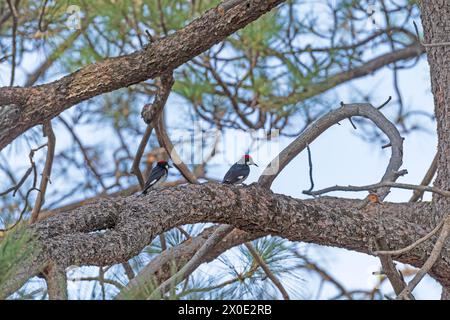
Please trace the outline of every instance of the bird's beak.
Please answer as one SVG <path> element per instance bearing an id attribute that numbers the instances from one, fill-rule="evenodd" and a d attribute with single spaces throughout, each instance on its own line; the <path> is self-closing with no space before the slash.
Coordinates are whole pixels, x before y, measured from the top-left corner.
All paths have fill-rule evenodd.
<path id="1" fill-rule="evenodd" d="M 256 163 L 252 163 L 256 166 L 259 167 Z"/>
<path id="2" fill-rule="evenodd" d="M 170 165 L 168 165 L 169 168 L 174 168 Z"/>

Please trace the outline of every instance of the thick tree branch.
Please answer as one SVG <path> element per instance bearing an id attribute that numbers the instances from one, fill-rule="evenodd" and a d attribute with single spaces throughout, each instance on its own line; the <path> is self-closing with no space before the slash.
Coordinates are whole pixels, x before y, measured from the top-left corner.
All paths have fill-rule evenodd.
<path id="1" fill-rule="evenodd" d="M 173 70 L 211 47 L 258 18 L 285 0 L 252 0 L 245 6 L 235 6 L 222 15 L 216 8 L 211 9 L 182 29 L 164 38 L 156 40 L 141 50 L 126 55 L 108 59 L 87 66 L 54 82 L 29 88 L 0 88 L 0 106 L 8 104 L 15 104 L 21 106 L 21 112 L 18 121 L 12 123 L 8 123 L 4 133 L 0 134 L 0 150 L 28 129 L 46 120 L 51 119 L 72 106 L 90 98 L 144 81 L 158 76 L 169 70 Z M 3 127 L 6 123 L 0 118 L 0 127 Z"/>
<path id="2" fill-rule="evenodd" d="M 438 158 L 437 152 L 433 159 L 431 164 L 426 173 L 420 184 L 422 186 L 428 186 L 431 182 L 437 170 L 437 162 Z M 423 195 L 423 193 L 427 190 L 416 190 L 418 189 L 414 190 L 413 194 L 409 201 L 411 202 L 415 202 L 419 200 Z"/>
<path id="3" fill-rule="evenodd" d="M 37 256 L 33 265 L 21 266 L 20 270 L 28 270 L 28 272 L 19 274 L 0 288 L 1 296 L 8 295 L 22 285 L 30 276 L 39 272 L 39 267 L 52 260 L 62 266 L 79 265 L 108 265 L 125 262 L 136 255 L 158 235 L 177 226 L 201 222 L 208 222 L 229 224 L 247 232 L 276 235 L 294 241 L 302 241 L 345 248 L 371 254 L 367 239 L 376 237 L 378 230 L 378 219 L 371 204 L 363 210 L 356 209 L 362 201 L 323 197 L 319 199 L 301 200 L 274 193 L 264 188 L 254 185 L 243 187 L 207 183 L 200 185 L 188 185 L 151 191 L 144 197 L 133 196 L 115 199 L 102 199 L 69 212 L 62 213 L 35 224 L 31 227 L 39 236 L 42 249 L 36 252 Z M 386 228 L 386 239 L 392 248 L 403 247 L 413 242 L 412 237 L 425 235 L 432 227 L 431 207 L 428 203 L 399 204 L 383 203 L 382 212 Z M 400 257 L 399 261 L 417 266 L 421 266 L 431 249 L 429 245 L 424 244 Z M 444 248 L 443 258 L 436 263 L 432 271 L 433 276 L 444 283 L 448 282 L 449 277 L 450 249 Z"/>

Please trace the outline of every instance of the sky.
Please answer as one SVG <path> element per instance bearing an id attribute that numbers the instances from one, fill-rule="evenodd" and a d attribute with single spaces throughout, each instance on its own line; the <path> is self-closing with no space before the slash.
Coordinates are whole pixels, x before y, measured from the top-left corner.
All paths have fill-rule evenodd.
<path id="1" fill-rule="evenodd" d="M 319 137 L 310 145 L 313 159 L 315 190 L 335 185 L 364 185 L 378 182 L 383 174 L 389 159 L 390 148 L 382 149 L 379 143 L 368 143 L 356 135 L 348 121 L 344 121 L 341 126 L 333 126 Z M 377 258 L 343 249 L 315 246 L 317 256 L 320 265 L 342 282 L 347 289 L 372 288 L 375 278 L 371 273 L 379 268 L 380 264 Z M 404 146 L 403 169 L 408 169 L 408 174 L 399 178 L 398 182 L 418 184 L 428 168 L 435 154 L 436 146 L 435 124 L 429 120 L 424 119 L 423 123 L 431 132 L 416 131 L 405 136 Z M 409 109 L 433 112 L 433 101 L 430 89 L 429 70 L 426 60 L 422 58 L 416 67 L 400 71 L 400 84 L 405 104 Z M 276 192 L 299 198 L 308 198 L 301 192 L 309 187 L 309 180 L 307 155 L 304 151 L 286 167 L 274 182 L 272 189 Z M 353 81 L 352 85 L 365 91 L 370 90 L 373 94 L 373 105 L 379 105 L 390 95 L 394 97 L 392 74 L 389 70 L 385 69 L 372 75 Z M 221 179 L 231 163 L 238 159 L 240 151 L 244 152 L 248 146 L 243 139 L 232 139 L 222 146 L 226 150 L 232 149 L 236 151 L 228 154 L 227 160 L 212 166 L 209 171 L 211 177 Z M 438 299 L 440 295 L 440 286 L 428 276 L 420 284 L 414 293 L 418 299 Z M 266 164 L 271 160 L 272 156 L 262 153 L 255 153 L 254 158 L 259 167 L 252 167 L 251 173 L 246 183 L 256 182 Z M 333 90 L 336 100 L 333 107 L 337 108 L 340 101 L 351 102 L 360 102 L 354 100 L 354 87 L 344 84 Z M 393 189 L 386 201 L 399 202 L 408 201 L 412 191 Z M 85 128 L 79 132 L 83 139 L 102 139 L 108 136 L 108 132 L 98 132 L 96 128 Z M 176 112 L 169 112 L 180 107 L 181 101 L 172 95 L 167 103 L 168 113 L 176 116 L 166 118 L 169 124 L 178 122 Z M 33 70 L 43 56 L 37 54 L 27 56 L 24 66 L 24 70 Z M 305 277 L 304 281 L 312 297 L 317 284 L 317 279 Z M 57 149 L 69 143 L 70 139 L 57 128 L 58 143 Z M 366 193 L 353 193 L 335 192 L 328 195 L 356 198 L 363 198 Z M 8 70 L 4 65 L 0 67 L 0 85 L 6 85 Z M 336 292 L 333 287 L 326 287 L 321 298 L 331 298 Z M 280 138 L 278 147 L 281 151 L 293 138 Z M 206 273 L 214 272 L 206 265 L 201 270 Z M 383 110 L 386 114 L 390 113 L 388 104 Z M 19 71 L 18 80 L 23 79 L 23 74 Z M 424 199 L 431 199 L 428 193 Z M 390 290 L 388 284 L 385 289 Z M 16 165 L 21 165 L 19 160 Z"/>

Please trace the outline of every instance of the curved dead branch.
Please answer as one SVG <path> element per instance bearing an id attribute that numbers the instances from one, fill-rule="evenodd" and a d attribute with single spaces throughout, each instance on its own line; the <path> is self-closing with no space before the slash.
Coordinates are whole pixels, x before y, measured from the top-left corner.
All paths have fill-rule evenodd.
<path id="1" fill-rule="evenodd" d="M 264 188 L 269 188 L 278 175 L 291 161 L 320 135 L 330 127 L 342 120 L 355 116 L 361 116 L 371 120 L 376 126 L 386 134 L 391 144 L 391 157 L 385 172 L 381 180 L 382 182 L 389 181 L 395 181 L 398 177 L 399 170 L 402 164 L 403 150 L 403 140 L 395 126 L 376 108 L 369 104 L 364 103 L 362 104 L 344 104 L 339 108 L 330 112 L 317 120 L 309 127 L 297 138 L 291 143 L 274 159 L 271 162 L 263 172 L 258 181 Z M 388 193 L 390 188 L 382 188 L 377 193 L 382 200 Z"/>

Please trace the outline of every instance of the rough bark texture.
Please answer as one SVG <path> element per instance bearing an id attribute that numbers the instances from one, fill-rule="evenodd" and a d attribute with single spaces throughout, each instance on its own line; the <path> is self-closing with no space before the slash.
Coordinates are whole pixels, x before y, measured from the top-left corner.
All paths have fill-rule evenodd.
<path id="1" fill-rule="evenodd" d="M 426 49 L 428 61 L 430 68 L 431 83 L 435 106 L 435 112 L 437 124 L 438 144 L 437 176 L 434 185 L 444 190 L 450 190 L 450 45 L 443 46 L 427 47 Z M 450 43 L 450 2 L 446 0 L 420 1 L 421 15 L 424 31 L 424 42 L 433 44 L 446 42 Z M 434 216 L 437 221 L 450 212 L 450 198 L 434 195 L 433 202 L 436 208 Z M 448 292 L 450 288 L 444 288 L 442 296 L 448 298 Z M 446 242 L 448 247 L 449 241 Z"/>
<path id="2" fill-rule="evenodd" d="M 427 47 L 427 57 L 430 68 L 431 84 L 434 98 L 436 119 L 437 123 L 438 145 L 438 161 L 437 176 L 435 181 L 435 185 L 444 190 L 450 190 L 450 46 Z M 437 0 L 433 1 L 421 1 L 421 13 L 426 43 L 433 43 L 450 42 L 450 2 L 446 0 Z M 450 199 L 436 195 L 433 199 L 436 205 L 438 215 L 441 216 L 450 210 Z"/>
<path id="3" fill-rule="evenodd" d="M 133 196 L 115 199 L 102 199 L 83 207 L 51 217 L 32 226 L 39 237 L 41 249 L 36 258 L 40 265 L 50 261 L 62 267 L 73 265 L 107 265 L 124 262 L 136 255 L 158 235 L 176 226 L 201 222 L 209 222 L 229 224 L 250 233 L 277 235 L 293 241 L 303 241 L 324 245 L 340 247 L 371 254 L 372 250 L 371 240 L 377 235 L 379 221 L 371 204 L 360 210 L 356 209 L 362 201 L 327 197 L 311 200 L 301 200 L 274 193 L 256 185 L 241 187 L 210 183 L 199 185 L 188 185 L 151 191 L 147 196 Z M 384 203 L 381 209 L 386 231 L 386 239 L 392 248 L 401 248 L 411 243 L 434 228 L 431 205 L 427 203 L 404 204 Z M 420 267 L 432 249 L 431 243 L 425 243 L 398 258 L 399 261 Z M 435 266 L 432 275 L 444 284 L 449 284 L 450 249 L 445 248 L 442 259 Z M 20 287 L 29 276 L 21 278 L 20 274 L 0 289 L 0 296 L 5 296 Z M 31 274 L 35 274 L 39 271 L 37 266 L 23 266 Z"/>
<path id="4" fill-rule="evenodd" d="M 67 281 L 65 269 L 51 263 L 44 271 L 44 275 L 46 280 L 47 285 L 47 289 L 49 300 L 67 300 L 68 295 L 67 290 Z"/>

